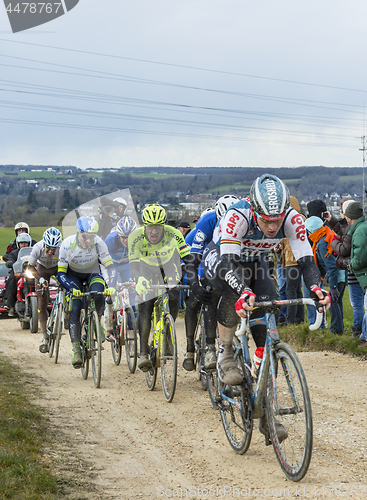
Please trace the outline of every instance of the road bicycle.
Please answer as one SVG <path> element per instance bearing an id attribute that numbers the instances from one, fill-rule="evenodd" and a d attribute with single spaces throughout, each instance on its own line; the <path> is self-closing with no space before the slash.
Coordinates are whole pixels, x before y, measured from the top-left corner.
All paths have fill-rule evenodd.
<path id="1" fill-rule="evenodd" d="M 152 317 L 153 327 L 153 338 L 149 346 L 149 353 L 152 367 L 145 372 L 147 385 L 150 391 L 154 390 L 156 382 L 158 368 L 161 368 L 162 385 L 165 398 L 168 403 L 172 401 L 175 393 L 177 378 L 177 342 L 175 324 L 169 308 L 169 299 L 168 290 L 173 289 L 185 289 L 190 288 L 186 285 L 150 285 L 151 290 L 164 290 L 162 294 L 155 299 Z"/>
<path id="2" fill-rule="evenodd" d="M 125 351 L 129 372 L 134 373 L 136 369 L 138 353 L 137 326 L 136 318 L 134 310 L 130 303 L 130 291 L 135 290 L 135 283 L 129 282 L 116 284 L 117 295 L 116 293 L 112 316 L 113 326 L 113 330 L 112 334 L 113 338 L 111 345 L 112 356 L 115 364 L 119 365 L 121 360 L 122 350 L 122 346 L 125 346 Z"/>
<path id="3" fill-rule="evenodd" d="M 81 327 L 81 348 L 82 360 L 81 373 L 84 380 L 87 379 L 89 371 L 89 361 L 91 361 L 94 384 L 96 388 L 100 388 L 102 368 L 102 355 L 104 336 L 102 333 L 100 322 L 96 309 L 94 300 L 96 296 L 101 295 L 105 296 L 104 292 L 94 291 L 87 291 L 87 283 L 83 283 L 83 292 L 80 298 L 84 298 L 84 306 L 81 311 L 80 319 Z M 69 310 L 71 310 L 73 298 L 70 298 L 69 304 Z"/>
<path id="4" fill-rule="evenodd" d="M 237 364 L 244 377 L 243 382 L 237 386 L 227 386 L 218 379 L 218 395 L 217 402 L 227 439 L 236 453 L 243 454 L 248 450 L 251 441 L 253 426 L 253 419 L 262 418 L 266 446 L 272 444 L 280 466 L 287 477 L 293 481 L 299 481 L 305 476 L 311 460 L 313 436 L 312 409 L 305 375 L 298 357 L 291 347 L 279 339 L 276 321 L 276 313 L 279 308 L 292 305 L 308 304 L 315 305 L 313 299 L 296 299 L 255 303 L 253 307 L 265 309 L 263 318 L 251 319 L 249 313 L 246 319 L 242 319 L 233 342 Z M 264 353 L 258 375 L 251 375 L 251 362 L 248 344 L 249 333 L 254 325 L 265 325 L 267 333 Z M 278 438 L 276 429 L 281 423 L 289 435 L 282 441 Z M 317 313 L 316 323 L 309 328 L 315 330 L 320 326 L 323 314 Z"/>
<path id="5" fill-rule="evenodd" d="M 64 326 L 65 310 L 65 291 L 63 287 L 58 283 L 57 293 L 53 303 L 49 318 L 48 319 L 46 327 L 46 330 L 49 336 L 49 355 L 50 359 L 54 354 L 54 361 L 56 365 L 58 361 L 60 343 L 62 335 L 66 335 L 63 331 Z"/>

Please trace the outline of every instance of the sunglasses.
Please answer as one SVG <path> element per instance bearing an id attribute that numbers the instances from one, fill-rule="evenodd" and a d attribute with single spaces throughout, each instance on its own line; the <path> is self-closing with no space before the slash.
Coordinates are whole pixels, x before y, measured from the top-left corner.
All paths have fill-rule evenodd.
<path id="1" fill-rule="evenodd" d="M 91 234 L 87 233 L 88 234 L 82 234 L 80 235 L 81 239 L 83 239 L 85 241 L 90 240 L 88 241 L 94 240 L 95 236 L 95 234 Z"/>
<path id="2" fill-rule="evenodd" d="M 48 250 L 56 251 L 56 247 L 52 247 L 47 245 L 45 245 L 45 249 Z"/>

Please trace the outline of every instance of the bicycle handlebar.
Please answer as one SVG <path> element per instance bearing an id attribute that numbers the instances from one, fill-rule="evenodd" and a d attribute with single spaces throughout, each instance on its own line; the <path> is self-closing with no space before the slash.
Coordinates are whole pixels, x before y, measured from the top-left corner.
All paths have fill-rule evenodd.
<path id="1" fill-rule="evenodd" d="M 149 288 L 153 290 L 158 289 L 170 289 L 168 290 L 175 289 L 191 289 L 190 285 L 149 285 Z"/>
<path id="2" fill-rule="evenodd" d="M 317 330 L 320 326 L 322 322 L 323 317 L 323 313 L 319 313 L 317 306 L 318 301 L 316 301 L 310 298 L 301 298 L 299 299 L 279 300 L 260 302 L 255 302 L 253 306 L 255 308 L 280 308 L 285 306 L 296 305 L 312 305 L 316 307 L 316 322 L 308 326 L 311 331 Z M 247 323 L 245 318 L 241 318 L 240 328 L 236 332 L 236 336 L 240 336 L 244 334 L 246 330 Z"/>

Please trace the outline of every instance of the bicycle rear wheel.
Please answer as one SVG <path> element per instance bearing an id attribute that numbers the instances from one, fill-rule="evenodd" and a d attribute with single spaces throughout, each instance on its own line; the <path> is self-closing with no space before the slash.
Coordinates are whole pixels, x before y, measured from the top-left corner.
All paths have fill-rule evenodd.
<path id="1" fill-rule="evenodd" d="M 130 306 L 124 309 L 124 330 L 125 348 L 126 358 L 129 370 L 132 373 L 134 373 L 136 369 L 138 352 L 137 337 L 137 331 L 135 314 L 133 308 Z"/>
<path id="2" fill-rule="evenodd" d="M 85 311 L 83 308 L 80 315 L 81 333 L 81 344 L 82 362 L 81 371 L 82 377 L 85 381 L 87 379 L 89 371 L 89 361 L 90 355 L 88 351 L 88 326 L 86 322 L 85 315 Z"/>
<path id="3" fill-rule="evenodd" d="M 117 312 L 113 310 L 113 317 L 112 315 L 113 325 L 113 330 L 114 342 L 111 342 L 111 347 L 112 355 L 114 363 L 118 366 L 120 364 L 122 351 L 122 347 L 120 342 L 121 328 L 118 324 L 117 321 Z"/>
<path id="4" fill-rule="evenodd" d="M 299 481 L 305 476 L 311 460 L 313 436 L 312 409 L 306 379 L 300 361 L 292 348 L 285 343 L 281 342 L 274 347 L 273 353 L 277 376 L 273 381 L 269 370 L 266 391 L 266 407 L 270 438 L 280 466 L 287 477 L 293 481 Z M 288 433 L 288 437 L 280 442 L 276 434 L 277 421 L 281 423 Z"/>
<path id="5" fill-rule="evenodd" d="M 173 318 L 170 314 L 167 314 L 165 318 L 164 329 L 162 332 L 163 338 L 163 352 L 161 352 L 161 371 L 163 391 L 166 399 L 168 402 L 172 402 L 175 392 L 177 377 L 177 342 L 175 326 Z"/>
<path id="6" fill-rule="evenodd" d="M 59 302 L 57 309 L 55 324 L 54 334 L 55 342 L 55 346 L 54 361 L 56 365 L 58 361 L 59 350 L 60 346 L 60 342 L 63 330 L 63 304 Z"/>
<path id="7" fill-rule="evenodd" d="M 218 390 L 220 395 L 218 404 L 221 418 L 225 433 L 229 443 L 235 452 L 241 455 L 247 451 L 251 442 L 253 426 L 252 405 L 251 405 L 249 388 L 245 381 L 239 386 L 227 386 L 222 383 L 218 376 Z M 242 352 L 240 350 L 236 358 L 239 369 L 244 373 L 247 369 L 244 364 Z M 225 397 L 229 397 L 230 401 L 226 400 Z"/>
<path id="8" fill-rule="evenodd" d="M 90 334 L 89 338 L 90 342 L 91 357 L 91 361 L 93 377 L 95 387 L 100 388 L 102 365 L 102 343 L 100 325 L 98 316 L 96 311 L 93 311 L 90 320 Z"/>

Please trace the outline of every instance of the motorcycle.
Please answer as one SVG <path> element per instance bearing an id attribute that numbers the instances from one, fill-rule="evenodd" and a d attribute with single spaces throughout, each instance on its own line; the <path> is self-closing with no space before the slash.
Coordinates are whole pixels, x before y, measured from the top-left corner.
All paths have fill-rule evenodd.
<path id="1" fill-rule="evenodd" d="M 20 248 L 17 259 L 17 260 L 13 265 L 14 275 L 19 279 L 17 283 L 17 300 L 15 306 L 15 310 L 22 329 L 26 329 L 30 328 L 31 333 L 37 333 L 38 329 L 38 302 L 35 287 L 35 279 L 31 273 L 26 269 L 32 248 L 28 247 Z"/>

